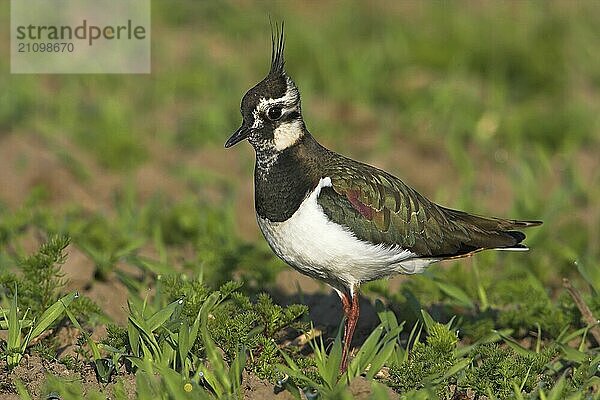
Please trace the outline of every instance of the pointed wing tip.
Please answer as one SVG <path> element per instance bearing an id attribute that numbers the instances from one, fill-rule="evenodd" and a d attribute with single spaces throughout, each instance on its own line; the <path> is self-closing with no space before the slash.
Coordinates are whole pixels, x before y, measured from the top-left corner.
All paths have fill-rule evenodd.
<path id="1" fill-rule="evenodd" d="M 539 220 L 524 220 L 520 221 L 516 221 L 520 227 L 532 227 L 539 226 L 543 224 L 543 221 Z"/>

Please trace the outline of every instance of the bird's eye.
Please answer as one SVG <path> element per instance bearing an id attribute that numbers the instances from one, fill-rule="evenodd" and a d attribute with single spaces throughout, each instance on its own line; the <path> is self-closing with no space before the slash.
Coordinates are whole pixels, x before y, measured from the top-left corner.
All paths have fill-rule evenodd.
<path id="1" fill-rule="evenodd" d="M 279 119 L 282 115 L 282 108 L 278 106 L 274 106 L 270 108 L 269 108 L 267 112 L 267 115 L 270 120 L 274 121 Z"/>

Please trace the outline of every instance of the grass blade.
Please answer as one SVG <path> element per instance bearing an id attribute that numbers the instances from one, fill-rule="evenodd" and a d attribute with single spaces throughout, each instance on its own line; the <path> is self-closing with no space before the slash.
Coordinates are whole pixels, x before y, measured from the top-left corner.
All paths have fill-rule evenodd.
<path id="1" fill-rule="evenodd" d="M 75 298 L 79 296 L 77 292 L 74 292 L 67 295 L 60 299 L 47 309 L 42 315 L 39 320 L 35 325 L 31 333 L 31 338 L 35 338 L 45 331 L 51 324 L 59 318 Z"/>
<path id="2" fill-rule="evenodd" d="M 146 321 L 146 325 L 149 331 L 153 332 L 165 323 L 172 315 L 177 307 L 183 305 L 183 300 L 179 299 L 171 303 L 161 310 L 158 311 L 154 314 Z"/>
<path id="3" fill-rule="evenodd" d="M 433 282 L 437 285 L 439 289 L 451 298 L 455 300 L 459 304 L 465 307 L 470 309 L 474 309 L 475 305 L 468 295 L 462 289 L 457 286 L 435 279 Z"/>
<path id="4" fill-rule="evenodd" d="M 17 286 L 15 285 L 14 295 L 11 304 L 7 320 L 8 324 L 8 329 L 7 348 L 8 352 L 7 361 L 9 368 L 18 365 L 21 358 L 21 331 L 19 321 L 17 315 L 18 304 L 17 299 L 18 298 L 17 291 Z"/>
<path id="5" fill-rule="evenodd" d="M 32 400 L 31 396 L 30 395 L 22 381 L 20 379 L 16 379 L 14 382 L 15 387 L 17 391 L 17 393 L 20 399 L 25 400 Z"/>
<path id="6" fill-rule="evenodd" d="M 430 332 L 435 325 L 436 323 L 435 321 L 427 311 L 423 309 L 421 309 L 421 314 L 423 318 L 423 322 L 424 322 L 426 329 L 427 332 Z"/>

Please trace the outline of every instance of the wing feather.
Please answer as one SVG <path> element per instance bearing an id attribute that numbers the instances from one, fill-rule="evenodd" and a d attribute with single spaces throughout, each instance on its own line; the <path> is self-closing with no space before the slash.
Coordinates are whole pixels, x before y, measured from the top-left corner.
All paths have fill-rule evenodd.
<path id="1" fill-rule="evenodd" d="M 540 221 L 523 221 L 477 216 L 437 205 L 418 193 L 399 179 L 377 168 L 348 159 L 343 157 L 343 162 L 331 162 L 323 167 L 333 186 L 322 189 L 318 201 L 324 211 L 331 220 L 352 230 L 359 239 L 376 244 L 398 245 L 422 257 L 437 258 L 447 258 L 467 255 L 480 250 L 491 248 L 524 248 L 519 244 L 526 236 L 517 230 L 531 226 L 540 225 Z"/>

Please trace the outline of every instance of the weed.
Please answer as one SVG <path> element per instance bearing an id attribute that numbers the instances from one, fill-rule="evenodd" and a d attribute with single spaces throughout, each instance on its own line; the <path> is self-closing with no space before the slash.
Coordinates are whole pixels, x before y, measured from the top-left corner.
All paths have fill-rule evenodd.
<path id="1" fill-rule="evenodd" d="M 60 267 L 64 263 L 66 258 L 65 250 L 71 240 L 66 236 L 54 236 L 46 243 L 42 244 L 38 252 L 19 261 L 18 266 L 22 272 L 22 276 L 12 273 L 6 273 L 0 279 L 0 284 L 9 290 L 9 295 L 16 296 L 11 290 L 16 285 L 19 289 L 21 293 L 21 306 L 30 309 L 33 315 L 39 315 L 57 300 L 65 283 Z"/>
<path id="2" fill-rule="evenodd" d="M 490 292 L 491 302 L 500 309 L 498 316 L 498 326 L 509 327 L 519 331 L 518 335 L 523 335 L 534 329 L 539 325 L 544 333 L 554 337 L 559 334 L 562 329 L 571 322 L 562 310 L 553 304 L 542 284 L 531 274 L 517 272 L 514 278 L 498 281 Z"/>
<path id="3" fill-rule="evenodd" d="M 127 345 L 128 344 L 127 329 L 118 325 L 114 324 L 108 324 L 106 338 L 102 340 L 102 344 L 104 344 L 116 349 L 123 349 L 122 351 L 124 352 Z"/>
<path id="4" fill-rule="evenodd" d="M 77 297 L 76 293 L 69 294 L 58 300 L 43 311 L 39 318 L 32 320 L 28 319 L 28 309 L 22 314 L 19 312 L 17 290 L 15 286 L 13 297 L 9 309 L 0 308 L 3 318 L 2 325 L 6 326 L 7 334 L 7 348 L 4 355 L 9 368 L 13 368 L 19 365 L 20 361 L 29 345 L 32 339 L 36 338 L 43 333 L 54 323 L 59 319 L 73 300 Z M 27 333 L 23 335 L 25 329 Z"/>
<path id="5" fill-rule="evenodd" d="M 438 323 L 434 323 L 428 327 L 427 332 L 426 343 L 416 341 L 408 352 L 408 358 L 390 368 L 390 386 L 400 392 L 406 392 L 415 389 L 437 386 L 438 395 L 445 391 L 449 381 L 449 376 L 445 376 L 457 362 L 455 351 L 458 340 L 455 332 L 450 331 L 449 327 Z"/>
<path id="6" fill-rule="evenodd" d="M 275 382 L 279 375 L 275 367 L 277 363 L 281 361 L 277 343 L 287 331 L 289 335 L 288 328 L 296 328 L 294 331 L 306 329 L 306 325 L 296 322 L 309 311 L 306 306 L 298 305 L 292 305 L 285 307 L 274 304 L 269 296 L 265 294 L 260 294 L 255 304 L 248 297 L 240 293 L 233 293 L 232 301 L 224 305 L 214 312 L 214 319 L 209 323 L 209 327 L 216 342 L 229 359 L 233 359 L 242 345 L 249 351 L 250 356 L 247 362 L 247 368 L 257 374 L 260 378 Z"/>
<path id="7" fill-rule="evenodd" d="M 472 388 L 480 395 L 485 395 L 492 393 L 500 399 L 510 398 L 514 393 L 514 389 L 518 388 L 519 392 L 530 393 L 543 382 L 544 386 L 548 385 L 549 376 L 543 374 L 547 371 L 547 365 L 557 354 L 557 348 L 549 347 L 539 353 L 531 352 L 520 354 L 509 348 L 504 348 L 494 344 L 480 346 L 475 349 L 471 355 L 474 359 L 474 367 L 468 370 L 460 385 Z"/>

